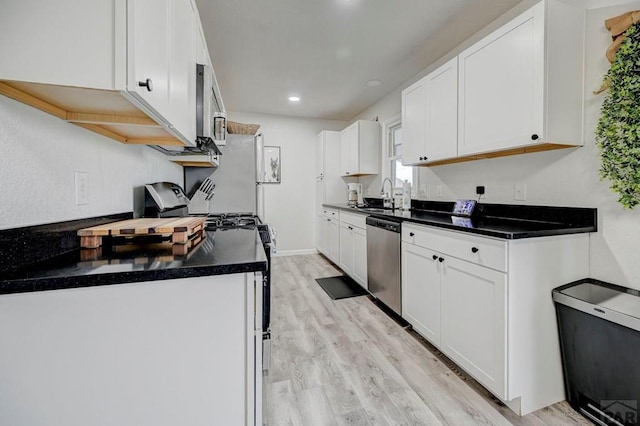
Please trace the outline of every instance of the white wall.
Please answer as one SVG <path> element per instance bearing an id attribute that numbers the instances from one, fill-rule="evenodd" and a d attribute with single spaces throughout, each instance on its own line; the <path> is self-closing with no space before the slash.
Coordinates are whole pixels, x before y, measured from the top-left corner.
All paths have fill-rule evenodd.
<path id="1" fill-rule="evenodd" d="M 419 186 L 426 186 L 427 200 L 453 200 L 457 198 L 475 197 L 475 185 L 486 185 L 486 202 L 498 203 L 586 207 L 598 208 L 598 232 L 592 235 L 590 245 L 591 277 L 640 289 L 640 270 L 637 266 L 637 247 L 640 240 L 640 209 L 627 210 L 618 204 L 616 195 L 609 190 L 607 181 L 600 181 L 598 172 L 600 165 L 594 134 L 604 95 L 593 95 L 592 91 L 598 88 L 609 66 L 604 55 L 611 39 L 604 26 L 604 20 L 630 10 L 640 9 L 640 1 L 587 11 L 587 26 L 585 82 L 585 146 L 580 148 L 484 160 L 419 169 Z M 357 118 L 369 119 L 378 116 L 382 123 L 401 112 L 400 91 L 461 49 L 457 49 L 362 113 Z M 527 201 L 514 201 L 514 187 L 515 183 L 527 183 Z M 379 189 L 379 178 L 370 184 L 369 193 L 375 197 Z M 436 188 L 440 184 L 444 190 L 444 198 L 436 198 Z M 600 5 L 621 3 L 618 1 L 600 0 Z"/>
<path id="2" fill-rule="evenodd" d="M 134 188 L 136 188 L 136 206 L 144 195 L 140 185 L 159 180 L 168 180 L 182 184 L 183 179 L 182 168 L 168 161 L 160 154 L 150 148 L 142 146 L 127 146 L 68 123 L 57 118 L 0 95 L 0 229 L 70 220 L 109 214 L 134 211 Z M 75 206 L 74 171 L 89 172 L 89 204 Z"/>
<path id="3" fill-rule="evenodd" d="M 341 121 L 310 119 L 251 113 L 230 112 L 228 116 L 230 120 L 245 123 L 261 124 L 259 132 L 263 133 L 265 146 L 281 146 L 281 184 L 265 184 L 265 220 L 274 226 L 278 234 L 277 241 L 278 250 L 283 254 L 305 253 L 315 250 L 315 144 L 317 134 L 323 130 L 341 130 L 346 126 L 346 122 Z"/>

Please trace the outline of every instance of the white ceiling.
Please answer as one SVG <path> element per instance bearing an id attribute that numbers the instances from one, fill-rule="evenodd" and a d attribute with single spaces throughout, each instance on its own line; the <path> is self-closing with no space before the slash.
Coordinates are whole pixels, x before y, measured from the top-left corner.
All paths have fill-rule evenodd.
<path id="1" fill-rule="evenodd" d="M 514 0 L 197 0 L 205 35 L 226 109 L 230 111 L 254 112 L 329 119 L 349 120 L 430 65 L 474 33 L 519 2 Z M 288 101 L 289 95 L 298 95 L 303 99 L 297 105 Z M 371 88 L 365 84 L 370 80 L 381 80 L 383 85 Z"/>

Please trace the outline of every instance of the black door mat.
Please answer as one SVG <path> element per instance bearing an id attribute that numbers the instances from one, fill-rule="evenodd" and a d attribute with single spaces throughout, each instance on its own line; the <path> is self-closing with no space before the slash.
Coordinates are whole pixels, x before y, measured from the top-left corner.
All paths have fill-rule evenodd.
<path id="1" fill-rule="evenodd" d="M 320 278 L 316 279 L 316 280 L 323 290 L 334 300 L 335 300 L 364 295 L 369 293 L 357 283 L 349 277 L 343 275 L 334 277 Z"/>

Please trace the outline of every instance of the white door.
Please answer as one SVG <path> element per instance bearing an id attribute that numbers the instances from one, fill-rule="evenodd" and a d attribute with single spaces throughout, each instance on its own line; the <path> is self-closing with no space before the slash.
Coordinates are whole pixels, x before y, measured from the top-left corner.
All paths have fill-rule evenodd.
<path id="1" fill-rule="evenodd" d="M 458 125 L 457 121 L 458 113 L 458 70 L 456 57 L 446 63 L 431 73 L 426 78 L 427 91 L 426 102 L 426 133 L 424 145 L 424 151 L 429 161 L 433 161 L 457 157 L 457 141 Z"/>
<path id="2" fill-rule="evenodd" d="M 526 145 L 543 139 L 544 49 L 544 2 L 541 2 L 518 17 L 463 52 L 459 56 L 459 154 L 463 155 L 486 152 Z"/>
<path id="3" fill-rule="evenodd" d="M 402 315 L 413 327 L 416 331 L 436 346 L 440 347 L 441 325 L 441 281 L 440 274 L 441 264 L 438 260 L 441 256 L 434 251 L 411 244 L 402 243 Z"/>
<path id="4" fill-rule="evenodd" d="M 507 281 L 506 274 L 454 258 L 445 256 L 441 285 L 442 299 L 442 326 L 441 347 L 442 351 L 481 383 L 501 398 L 506 399 L 507 394 L 506 381 L 507 360 L 506 355 L 507 323 Z"/>
<path id="5" fill-rule="evenodd" d="M 367 250 L 366 231 L 360 228 L 354 227 L 353 234 L 354 261 L 352 275 L 353 279 L 366 289 L 368 289 L 367 273 Z"/>
<path id="6" fill-rule="evenodd" d="M 354 253 L 353 234 L 353 227 L 345 223 L 341 223 L 339 233 L 339 243 L 340 247 L 339 254 L 339 260 L 338 264 L 347 275 L 352 276 L 353 274 Z"/>
<path id="7" fill-rule="evenodd" d="M 403 134 L 402 149 L 402 163 L 405 165 L 410 165 L 422 163 L 427 155 L 425 151 L 426 122 L 427 118 L 426 109 L 427 101 L 426 103 L 427 93 L 426 81 L 424 78 L 405 89 L 402 93 L 402 130 Z"/>
<path id="8" fill-rule="evenodd" d="M 169 15 L 170 5 L 169 0 L 136 0 L 128 2 L 128 91 L 164 117 L 168 117 L 169 103 L 168 93 L 169 67 Z"/>

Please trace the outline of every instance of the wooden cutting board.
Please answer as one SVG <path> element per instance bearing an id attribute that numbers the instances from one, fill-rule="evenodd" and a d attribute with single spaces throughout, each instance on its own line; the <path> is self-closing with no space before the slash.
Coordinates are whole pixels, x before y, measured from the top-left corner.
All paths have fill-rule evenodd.
<path id="1" fill-rule="evenodd" d="M 159 235 L 171 235 L 171 241 L 174 243 L 185 243 L 189 241 L 190 237 L 197 233 L 202 233 L 204 229 L 205 217 L 181 217 L 179 218 L 150 218 L 132 219 L 110 223 L 78 230 L 77 235 L 81 237 L 81 246 L 84 248 L 92 248 L 99 247 L 102 243 L 102 237 L 109 236 L 137 236 L 154 234 Z"/>

